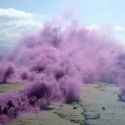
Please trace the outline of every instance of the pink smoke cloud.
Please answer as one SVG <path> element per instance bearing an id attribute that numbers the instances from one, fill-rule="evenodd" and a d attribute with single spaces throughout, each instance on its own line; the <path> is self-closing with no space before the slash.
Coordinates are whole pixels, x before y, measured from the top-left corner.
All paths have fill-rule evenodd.
<path id="1" fill-rule="evenodd" d="M 39 109 L 46 108 L 48 104 L 52 101 L 59 101 L 69 103 L 80 100 L 80 89 L 82 84 L 91 83 L 97 82 L 97 81 L 109 83 L 119 84 L 121 87 L 120 97 L 123 101 L 125 96 L 124 73 L 125 58 L 124 53 L 125 50 L 115 38 L 108 37 L 100 31 L 95 29 L 91 30 L 85 27 L 80 26 L 78 23 L 74 22 L 68 27 L 64 29 L 52 23 L 45 24 L 42 29 L 34 33 L 24 35 L 18 44 L 17 47 L 12 50 L 11 54 L 5 57 L 4 61 L 6 60 L 14 65 L 16 69 L 14 73 L 16 77 L 15 79 L 19 81 L 24 81 L 27 83 L 16 93 L 12 93 L 10 99 L 6 96 L 1 96 L 0 106 L 1 106 L 1 118 L 4 114 L 7 118 L 10 117 L 8 113 L 11 108 L 14 108 L 15 115 L 21 112 L 33 111 L 32 110 L 37 108 Z M 10 76 L 8 76 L 7 79 L 9 83 Z M 6 108 L 6 114 L 2 111 Z M 12 105 L 8 104 L 11 100 Z M 15 103 L 15 98 L 17 99 Z"/>

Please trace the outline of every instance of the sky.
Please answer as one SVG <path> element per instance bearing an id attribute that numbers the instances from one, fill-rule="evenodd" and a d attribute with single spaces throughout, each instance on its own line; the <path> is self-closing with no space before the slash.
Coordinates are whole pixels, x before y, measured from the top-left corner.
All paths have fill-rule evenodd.
<path id="1" fill-rule="evenodd" d="M 125 24 L 125 13 L 124 15 L 125 9 L 125 0 L 43 0 L 0 0 L 0 28 L 2 29 L 0 32 L 0 46 L 7 46 L 11 45 L 17 41 L 21 35 L 20 34 L 25 31 L 33 28 L 34 27 L 39 27 L 47 20 L 51 20 L 54 18 L 61 16 L 65 16 L 72 20 L 73 19 L 79 21 L 81 24 L 89 26 L 96 26 L 109 25 L 113 27 L 116 31 L 117 34 L 123 39 L 125 31 L 124 32 Z"/>

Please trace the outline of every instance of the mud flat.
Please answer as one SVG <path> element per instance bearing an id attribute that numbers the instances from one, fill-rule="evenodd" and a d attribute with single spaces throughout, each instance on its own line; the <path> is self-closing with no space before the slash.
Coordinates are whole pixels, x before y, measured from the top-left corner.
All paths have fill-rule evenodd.
<path id="1" fill-rule="evenodd" d="M 48 109 L 49 110 L 42 111 L 38 113 L 26 113 L 22 115 L 16 119 L 10 122 L 9 125 L 82 125 L 82 124 L 84 120 L 84 116 L 82 114 L 83 111 L 81 107 L 77 104 L 68 105 L 66 104 L 60 104 L 54 103 L 56 104 L 52 104 Z"/>
<path id="2" fill-rule="evenodd" d="M 125 103 L 123 102 L 118 101 L 117 93 L 118 91 L 118 86 L 112 84 L 108 84 L 99 83 L 95 84 L 86 84 L 82 89 L 81 97 L 81 101 L 79 102 L 75 102 L 72 104 L 64 104 L 56 103 L 52 102 L 50 106 L 49 105 L 48 110 L 44 110 L 38 113 L 26 113 L 21 115 L 16 119 L 10 122 L 9 125 L 125 125 Z"/>
<path id="3" fill-rule="evenodd" d="M 79 103 L 75 102 L 72 104 L 65 104 L 52 102 L 50 106 L 49 106 L 47 110 L 43 110 L 39 112 L 35 113 L 24 113 L 17 117 L 17 119 L 15 119 L 6 124 L 8 125 L 79 125 L 83 124 L 84 120 L 83 111 L 83 109 Z M 0 86 L 0 94 L 3 94 L 4 92 L 13 91 L 17 91 L 20 87 L 22 85 L 14 84 L 4 84 Z M 0 125 L 4 125 L 2 124 L 0 123 Z"/>
<path id="4" fill-rule="evenodd" d="M 84 109 L 85 125 L 125 125 L 125 103 L 118 101 L 117 93 L 118 91 L 118 86 L 110 84 L 102 84 L 98 83 L 100 84 L 91 84 L 85 85 L 84 94 L 82 96 L 82 104 L 84 105 Z"/>

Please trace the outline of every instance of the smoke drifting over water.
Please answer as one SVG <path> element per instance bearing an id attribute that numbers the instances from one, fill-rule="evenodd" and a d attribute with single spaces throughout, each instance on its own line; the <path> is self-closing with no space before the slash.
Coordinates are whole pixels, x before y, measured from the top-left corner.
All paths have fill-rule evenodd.
<path id="1" fill-rule="evenodd" d="M 48 104 L 52 101 L 59 101 L 69 103 L 80 100 L 80 89 L 82 84 L 93 83 L 99 81 L 108 83 L 119 84 L 121 87 L 120 99 L 124 100 L 125 96 L 125 82 L 125 54 L 124 49 L 116 39 L 106 36 L 101 31 L 94 29 L 90 29 L 81 26 L 77 23 L 73 23 L 68 27 L 64 29 L 58 26 L 51 23 L 46 23 L 41 30 L 31 34 L 27 32 L 27 35 L 23 36 L 16 48 L 14 48 L 10 54 L 5 57 L 1 56 L 0 78 L 0 82 L 7 82 L 18 81 L 27 83 L 17 92 L 12 94 L 10 98 L 4 95 L 0 97 L 0 106 L 1 115 L 0 117 L 7 116 L 6 118 L 10 118 L 9 114 L 10 110 L 14 109 L 10 114 L 12 113 L 15 118 L 19 112 L 23 112 L 32 111 L 38 109 L 46 108 Z M 7 68 L 3 68 L 3 63 L 4 65 Z M 6 110 L 6 112 L 2 111 Z"/>

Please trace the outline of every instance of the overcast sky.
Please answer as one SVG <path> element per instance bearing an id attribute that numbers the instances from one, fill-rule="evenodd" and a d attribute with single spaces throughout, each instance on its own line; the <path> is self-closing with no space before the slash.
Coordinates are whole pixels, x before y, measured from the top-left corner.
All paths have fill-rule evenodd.
<path id="1" fill-rule="evenodd" d="M 124 38 L 125 18 L 125 13 L 124 15 L 125 9 L 125 0 L 0 0 L 0 30 L 1 28 L 0 35 L 0 46 L 7 46 L 11 45 L 16 42 L 18 38 L 19 39 L 21 33 L 34 27 L 38 27 L 39 28 L 44 21 L 53 19 L 53 18 L 67 14 L 67 17 L 69 17 L 77 20 L 82 24 L 90 26 L 111 25 L 115 27 L 116 33 L 118 33 L 120 37 Z"/>

